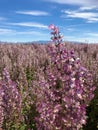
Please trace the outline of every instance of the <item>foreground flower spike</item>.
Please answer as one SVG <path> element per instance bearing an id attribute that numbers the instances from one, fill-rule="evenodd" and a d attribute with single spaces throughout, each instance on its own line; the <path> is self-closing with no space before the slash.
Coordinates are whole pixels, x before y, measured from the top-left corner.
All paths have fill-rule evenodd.
<path id="1" fill-rule="evenodd" d="M 39 114 L 39 115 L 36 119 L 36 125 L 38 130 L 80 130 L 81 127 L 82 129 L 82 125 L 86 124 L 86 107 L 90 102 L 94 96 L 93 91 L 94 93 L 95 88 L 93 85 L 93 81 L 92 76 L 86 68 L 82 67 L 80 60 L 80 59 L 75 56 L 74 52 L 70 50 L 68 51 L 65 46 L 61 41 L 62 41 L 58 28 L 51 24 L 49 27 L 52 31 L 52 36 L 53 42 L 56 44 L 52 44 L 49 49 L 50 49 L 50 64 L 47 64 L 45 72 L 43 77 L 40 73 L 39 78 L 39 88 L 40 92 L 37 96 L 39 100 L 38 99 L 37 106 L 37 110 Z"/>
<path id="2" fill-rule="evenodd" d="M 6 126 L 8 122 L 9 124 L 13 122 L 16 117 L 17 121 L 20 115 L 21 107 L 21 97 L 16 86 L 16 84 L 14 84 L 10 78 L 9 72 L 8 72 L 6 68 L 5 67 L 3 73 L 4 79 L 0 81 L 0 127 L 2 127 L 2 125 L 8 127 Z"/>

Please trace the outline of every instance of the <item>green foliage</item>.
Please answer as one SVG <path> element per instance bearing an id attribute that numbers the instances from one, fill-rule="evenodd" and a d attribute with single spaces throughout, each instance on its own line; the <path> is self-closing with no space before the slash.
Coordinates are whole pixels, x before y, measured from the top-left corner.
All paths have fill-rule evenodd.
<path id="1" fill-rule="evenodd" d="M 34 72 L 34 68 L 33 67 L 31 68 L 28 66 L 25 71 L 27 80 L 28 81 L 28 85 L 30 85 L 33 79 Z"/>
<path id="2" fill-rule="evenodd" d="M 87 115 L 88 117 L 86 127 L 85 125 L 83 130 L 98 130 L 98 86 L 95 92 L 95 96 L 93 100 L 92 100 L 90 104 L 87 108 Z"/>
<path id="3" fill-rule="evenodd" d="M 37 115 L 36 108 L 34 104 L 32 105 L 28 105 L 30 104 L 25 103 L 25 107 L 23 107 L 22 112 L 23 117 L 24 115 L 24 119 L 23 126 L 21 126 L 21 129 L 22 130 L 23 127 L 24 129 L 23 130 L 27 129 L 25 130 L 30 129 L 36 130 L 35 117 Z"/>

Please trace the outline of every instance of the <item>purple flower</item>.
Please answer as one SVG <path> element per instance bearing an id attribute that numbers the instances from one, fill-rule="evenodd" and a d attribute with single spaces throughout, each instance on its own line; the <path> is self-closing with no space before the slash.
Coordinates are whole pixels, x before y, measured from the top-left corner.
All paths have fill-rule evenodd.
<path id="1" fill-rule="evenodd" d="M 44 79 L 43 81 L 40 77 L 43 75 L 39 75 L 39 85 L 40 93 L 42 95 L 37 94 L 37 98 L 39 99 L 36 105 L 38 113 L 39 113 L 38 117 L 36 117 L 36 123 L 38 130 L 44 129 L 45 130 L 55 130 L 53 129 L 62 130 L 78 130 L 83 127 L 81 126 L 86 123 L 86 107 L 90 102 L 93 97 L 93 93 L 95 89 L 94 85 L 93 87 L 92 77 L 88 70 L 82 66 L 79 58 L 75 56 L 74 52 L 72 50 L 67 51 L 65 46 L 62 42 L 62 41 L 58 28 L 56 27 L 53 24 L 48 27 L 52 30 L 52 37 L 53 41 L 57 44 L 53 44 L 50 48 L 50 64 L 47 65 L 46 68 L 43 78 Z"/>
<path id="2" fill-rule="evenodd" d="M 13 121 L 14 120 L 14 116 L 18 115 L 17 116 L 17 119 L 20 115 L 21 107 L 21 98 L 20 93 L 19 93 L 17 88 L 16 85 L 17 84 L 14 84 L 10 78 L 9 72 L 8 72 L 6 68 L 5 67 L 3 73 L 4 79 L 0 81 L 0 116 L 1 114 L 0 119 L 0 123 L 1 127 L 0 125 L 1 128 L 3 124 L 5 120 L 9 122 Z"/>

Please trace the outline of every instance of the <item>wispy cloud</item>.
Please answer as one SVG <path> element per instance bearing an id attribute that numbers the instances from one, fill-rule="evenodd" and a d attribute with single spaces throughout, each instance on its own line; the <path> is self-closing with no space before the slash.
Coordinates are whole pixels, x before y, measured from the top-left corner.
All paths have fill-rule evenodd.
<path id="1" fill-rule="evenodd" d="M 66 40 L 69 41 L 81 42 L 86 43 L 84 42 L 89 43 L 98 43 L 98 38 L 96 36 L 96 38 L 92 36 L 81 37 L 71 36 L 66 36 L 65 38 L 65 42 Z"/>
<path id="2" fill-rule="evenodd" d="M 73 5 L 86 6 L 90 6 L 94 5 L 95 6 L 98 5 L 98 0 L 45 0 L 43 1 L 54 2 L 60 4 L 68 4 Z M 98 7 L 98 6 L 97 6 L 97 7 Z"/>
<path id="3" fill-rule="evenodd" d="M 16 32 L 10 29 L 6 29 L 0 28 L 0 35 L 2 35 L 11 33 Z"/>
<path id="4" fill-rule="evenodd" d="M 87 22 L 91 23 L 94 22 L 98 22 L 98 13 L 94 12 L 89 12 L 77 10 L 73 11 L 74 10 L 64 10 L 66 11 L 62 11 L 65 13 L 66 17 L 73 18 L 79 18 L 87 20 Z"/>
<path id="5" fill-rule="evenodd" d="M 73 0 L 75 1 L 71 0 L 48 0 L 50 2 L 54 2 L 60 4 L 65 4 L 78 5 L 84 5 L 84 2 L 87 3 L 88 3 L 88 0 L 86 2 L 85 1 L 85 0 L 80 1 L 78 0 Z M 43 0 L 46 1 L 47 1 L 47 0 Z"/>
<path id="6" fill-rule="evenodd" d="M 0 17 L 0 21 L 5 20 L 7 19 L 3 17 Z"/>
<path id="7" fill-rule="evenodd" d="M 16 34 L 23 35 L 27 35 L 40 36 L 46 36 L 47 34 L 48 33 L 37 31 L 28 30 L 26 31 L 22 31 L 14 33 Z"/>
<path id="8" fill-rule="evenodd" d="M 73 28 L 67 28 L 68 31 L 77 31 Z"/>
<path id="9" fill-rule="evenodd" d="M 40 30 L 36 31 L 32 30 L 18 31 L 13 29 L 1 28 L 0 29 L 0 35 L 6 35 L 4 34 L 9 35 L 27 35 L 40 36 L 45 36 L 50 34 L 45 33 L 47 32 L 39 31 Z"/>
<path id="10" fill-rule="evenodd" d="M 44 16 L 51 15 L 49 13 L 44 11 L 40 11 L 36 10 L 37 11 L 16 11 L 17 15 L 18 14 L 30 15 L 37 16 Z"/>
<path id="11" fill-rule="evenodd" d="M 87 10 L 93 10 L 98 8 L 95 6 L 83 6 L 78 9 L 81 11 L 87 11 L 85 10 L 89 11 Z"/>
<path id="12" fill-rule="evenodd" d="M 28 30 L 28 29 L 23 31 L 11 29 L 4 28 L 0 28 L 0 39 L 1 41 L 16 42 L 24 42 L 31 41 L 35 41 L 44 40 L 42 39 L 46 40 L 48 40 L 46 39 L 50 36 L 49 35 L 46 31 L 36 30 L 38 31 L 34 30 L 36 31 L 32 30 Z"/>
<path id="13" fill-rule="evenodd" d="M 88 33 L 85 35 L 93 36 L 94 37 L 98 37 L 98 33 Z"/>
<path id="14" fill-rule="evenodd" d="M 30 27 L 34 27 L 43 29 L 47 29 L 48 27 L 48 26 L 40 23 L 34 22 L 21 22 L 17 23 L 8 23 L 11 25 L 24 26 Z"/>

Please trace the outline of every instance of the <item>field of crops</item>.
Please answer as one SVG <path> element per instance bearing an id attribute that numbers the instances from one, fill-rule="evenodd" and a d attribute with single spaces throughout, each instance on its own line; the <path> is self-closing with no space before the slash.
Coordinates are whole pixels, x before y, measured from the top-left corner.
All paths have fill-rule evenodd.
<path id="1" fill-rule="evenodd" d="M 58 44 L 58 46 L 53 43 L 41 44 L 0 44 L 0 127 L 4 130 L 97 130 L 98 128 L 98 44 L 77 44 L 64 42 L 62 45 Z"/>

